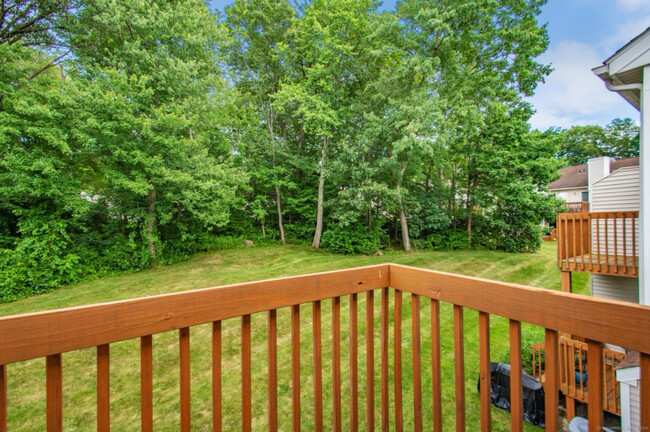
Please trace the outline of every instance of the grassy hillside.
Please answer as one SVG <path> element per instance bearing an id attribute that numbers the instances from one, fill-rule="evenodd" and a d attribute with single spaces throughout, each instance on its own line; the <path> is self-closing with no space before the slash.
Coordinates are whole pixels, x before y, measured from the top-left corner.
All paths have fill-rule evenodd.
<path id="1" fill-rule="evenodd" d="M 554 289 L 560 288 L 560 275 L 555 265 L 555 244 L 545 244 L 540 252 L 533 254 L 510 254 L 483 251 L 427 252 L 412 253 L 390 252 L 382 256 L 342 256 L 295 246 L 243 249 L 200 254 L 185 262 L 133 274 L 99 280 L 63 288 L 48 294 L 10 304 L 0 305 L 0 316 L 179 291 L 218 285 L 387 262 L 392 262 Z M 64 355 L 64 425 L 66 430 L 95 430 L 95 349 L 88 349 Z M 111 345 L 111 386 L 113 431 L 134 430 L 139 423 L 139 344 L 136 339 Z M 44 359 L 38 359 L 8 366 L 9 418 L 10 430 L 44 430 Z M 157 430 L 177 430 L 179 415 L 177 333 L 171 332 L 154 336 L 154 412 Z M 211 421 L 210 388 L 210 327 L 204 325 L 192 328 L 192 411 L 195 430 L 209 430 Z M 239 353 L 240 322 L 236 319 L 224 322 L 224 425 L 226 430 L 240 430 Z M 253 409 L 255 429 L 264 429 L 266 416 L 266 314 L 255 314 L 253 318 Z M 478 368 L 478 335 L 477 312 L 467 310 L 465 316 L 465 352 L 468 431 L 479 427 L 479 410 L 476 383 Z M 288 310 L 279 310 L 278 315 L 279 412 L 281 430 L 288 430 L 290 423 L 290 327 Z M 451 307 L 444 304 L 441 313 L 443 365 L 443 399 L 445 430 L 454 428 L 453 356 Z M 305 304 L 301 310 L 301 360 L 303 428 L 308 431 L 312 427 L 311 362 L 311 307 Z M 324 402 L 326 429 L 331 429 L 331 346 L 329 339 L 331 328 L 330 301 L 323 301 Z M 422 302 L 423 406 L 426 429 L 431 426 L 430 353 L 428 302 Z M 410 379 L 412 370 L 410 354 L 410 301 L 405 297 L 403 313 L 403 369 L 405 425 L 409 425 L 412 418 Z M 492 358 L 498 362 L 507 359 L 507 321 L 494 316 L 491 321 Z M 348 348 L 348 297 L 341 300 L 343 396 L 345 402 L 349 391 Z M 509 414 L 494 408 L 494 430 L 509 431 Z M 587 275 L 575 275 L 574 290 L 583 293 L 588 291 Z M 524 338 L 541 339 L 542 329 L 525 326 Z M 365 353 L 364 326 L 360 318 L 359 353 Z M 360 384 L 360 421 L 364 421 L 363 408 L 366 396 Z M 365 314 L 364 296 L 360 296 L 359 313 Z M 343 417 L 345 425 L 349 407 L 344 403 Z M 378 366 L 380 348 L 376 342 L 376 361 Z M 380 399 L 376 396 L 377 419 Z M 379 317 L 377 313 L 375 329 L 379 329 Z M 380 309 L 376 295 L 375 313 Z M 360 368 L 366 368 L 361 354 Z"/>

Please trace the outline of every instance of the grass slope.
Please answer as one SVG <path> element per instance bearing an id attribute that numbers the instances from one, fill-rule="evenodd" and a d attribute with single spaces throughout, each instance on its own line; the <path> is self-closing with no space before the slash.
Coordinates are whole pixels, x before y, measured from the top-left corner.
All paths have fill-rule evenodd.
<path id="1" fill-rule="evenodd" d="M 412 253 L 390 252 L 382 256 L 349 256 L 335 255 L 301 246 L 285 246 L 233 250 L 199 254 L 187 261 L 134 274 L 109 278 L 63 288 L 48 294 L 0 306 L 0 316 L 173 292 L 205 287 L 387 262 L 392 262 L 553 289 L 560 289 L 560 275 L 555 265 L 555 244 L 545 244 L 540 252 L 533 254 L 509 254 L 485 251 L 424 252 Z M 8 366 L 9 430 L 44 430 L 45 413 L 44 359 L 37 359 Z M 130 340 L 111 345 L 111 389 L 112 431 L 135 430 L 139 428 L 139 341 Z M 72 431 L 95 429 L 95 349 L 64 354 L 64 429 Z M 175 331 L 154 336 L 154 414 L 156 430 L 177 430 L 179 422 L 178 381 L 178 336 Z M 211 430 L 210 325 L 192 327 L 192 414 L 194 430 Z M 240 319 L 223 322 L 224 430 L 240 430 Z M 266 313 L 252 316 L 253 336 L 253 410 L 255 430 L 266 429 Z M 479 429 L 479 408 L 476 384 L 478 369 L 478 317 L 475 311 L 465 310 L 465 339 L 467 430 Z M 278 366 L 280 430 L 289 430 L 291 417 L 290 352 L 290 310 L 278 310 Z M 441 331 L 444 425 L 446 431 L 454 428 L 454 393 L 452 308 L 449 304 L 441 308 Z M 302 429 L 313 429 L 312 376 L 311 305 L 302 305 L 301 310 L 301 339 Z M 410 297 L 405 294 L 402 327 L 404 420 L 408 430 L 412 422 Z M 322 301 L 323 366 L 325 429 L 331 429 L 332 398 L 331 379 L 331 300 Z M 431 429 L 430 318 L 428 301 L 421 300 L 424 427 Z M 349 298 L 342 298 L 341 323 L 341 358 L 344 428 L 349 417 L 349 357 L 348 336 Z M 360 422 L 365 423 L 365 296 L 359 296 L 359 332 Z M 492 359 L 502 361 L 507 354 L 508 328 L 506 319 L 491 317 L 491 339 Z M 379 309 L 380 293 L 376 292 L 375 299 L 376 419 L 379 425 Z M 509 431 L 509 413 L 493 408 L 494 431 Z M 576 274 L 574 278 L 574 292 L 588 293 L 588 277 Z M 541 338 L 542 329 L 525 326 L 523 332 Z M 526 430 L 537 430 L 528 424 Z M 391 390 L 391 407 L 394 402 Z"/>

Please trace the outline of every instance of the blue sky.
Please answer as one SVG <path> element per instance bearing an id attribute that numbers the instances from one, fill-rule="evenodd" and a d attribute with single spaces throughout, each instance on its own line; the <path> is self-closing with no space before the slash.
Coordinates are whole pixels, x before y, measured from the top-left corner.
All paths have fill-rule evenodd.
<path id="1" fill-rule="evenodd" d="M 540 22 L 547 23 L 550 40 L 549 50 L 540 57 L 540 61 L 551 64 L 555 71 L 538 88 L 536 94 L 529 100 L 537 112 L 531 120 L 532 127 L 544 130 L 551 126 L 568 127 L 575 125 L 596 124 L 605 125 L 617 117 L 629 117 L 639 122 L 638 112 L 617 94 L 609 92 L 601 81 L 591 71 L 631 39 L 650 26 L 650 0 L 550 0 L 543 8 Z M 213 6 L 220 9 L 233 2 L 229 0 L 211 0 Z M 385 0 L 382 9 L 387 10 L 394 8 L 396 0 Z"/>

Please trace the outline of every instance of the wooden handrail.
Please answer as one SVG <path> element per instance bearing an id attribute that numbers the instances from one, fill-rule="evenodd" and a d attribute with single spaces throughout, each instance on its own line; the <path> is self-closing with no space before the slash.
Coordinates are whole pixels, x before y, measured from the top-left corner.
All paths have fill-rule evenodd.
<path id="1" fill-rule="evenodd" d="M 557 265 L 563 271 L 575 271 L 631 277 L 638 277 L 638 260 L 637 239 L 638 211 L 619 211 L 615 212 L 598 212 L 566 213 L 558 214 L 556 223 L 557 235 Z"/>
<path id="2" fill-rule="evenodd" d="M 190 332 L 192 326 L 212 322 L 213 430 L 221 430 L 222 415 L 221 352 L 221 320 L 235 318 L 241 319 L 241 418 L 243 431 L 252 429 L 252 370 L 251 343 L 251 314 L 268 311 L 268 420 L 271 431 L 278 428 L 277 408 L 278 382 L 276 309 L 291 307 L 291 354 L 292 423 L 295 430 L 300 429 L 300 304 L 311 303 L 313 316 L 314 377 L 309 383 L 314 395 L 315 428 L 322 430 L 323 404 L 321 329 L 321 300 L 332 299 L 332 334 L 327 336 L 333 345 L 331 362 L 333 427 L 341 430 L 343 398 L 348 398 L 352 430 L 358 429 L 358 410 L 357 371 L 350 374 L 349 393 L 341 391 L 341 297 L 350 296 L 350 329 L 345 342 L 351 354 L 348 367 L 357 369 L 357 342 L 348 335 L 357 335 L 357 293 L 366 292 L 366 298 L 372 301 L 374 290 L 381 289 L 379 378 L 381 424 L 386 428 L 393 420 L 398 428 L 403 423 L 402 390 L 407 384 L 413 392 L 413 420 L 417 430 L 421 429 L 421 411 L 420 296 L 431 301 L 431 375 L 434 385 L 433 418 L 435 430 L 440 430 L 442 412 L 440 400 L 440 302 L 452 303 L 454 312 L 454 368 L 456 380 L 456 425 L 458 430 L 465 428 L 464 308 L 479 310 L 479 328 L 481 429 L 491 429 L 489 401 L 490 371 L 490 313 L 510 319 L 511 353 L 521 352 L 521 321 L 546 328 L 546 428 L 550 431 L 558 430 L 557 412 L 560 369 L 558 346 L 559 331 L 585 337 L 591 346 L 599 347 L 599 340 L 642 352 L 642 404 L 650 403 L 650 388 L 645 384 L 650 376 L 650 326 L 638 324 L 650 322 L 650 307 L 583 296 L 392 264 L 374 266 L 212 288 L 131 300 L 0 318 L 0 431 L 7 431 L 6 390 L 7 364 L 39 357 L 47 357 L 47 431 L 58 432 L 62 430 L 62 353 L 94 346 L 98 346 L 98 430 L 107 430 L 110 421 L 109 384 L 109 344 L 126 339 L 141 338 L 141 430 L 151 430 L 153 425 L 152 334 L 174 330 L 179 331 L 180 383 L 180 430 L 189 430 L 191 421 L 190 378 Z M 402 380 L 402 324 L 411 321 L 412 380 Z M 512 430 L 521 430 L 522 409 L 520 379 L 512 379 Z M 374 342 L 366 344 L 366 390 L 374 394 Z M 374 309 L 370 303 L 366 308 L 366 337 L 373 341 Z M 411 319 L 402 320 L 402 297 L 410 294 Z M 374 399 L 367 398 L 366 426 L 374 425 Z M 511 364 L 511 374 L 519 376 L 522 362 L 516 359 Z M 388 372 L 391 338 L 393 347 L 392 375 Z M 391 292 L 394 299 L 393 317 L 389 317 Z M 589 412 L 590 421 L 598 422 L 598 412 Z M 648 413 L 644 411 L 643 421 L 649 423 Z M 388 335 L 392 319 L 392 338 Z"/>
<path id="3" fill-rule="evenodd" d="M 589 210 L 589 202 L 587 201 L 579 201 L 577 202 L 566 202 L 563 206 L 567 207 L 569 212 L 588 212 Z"/>

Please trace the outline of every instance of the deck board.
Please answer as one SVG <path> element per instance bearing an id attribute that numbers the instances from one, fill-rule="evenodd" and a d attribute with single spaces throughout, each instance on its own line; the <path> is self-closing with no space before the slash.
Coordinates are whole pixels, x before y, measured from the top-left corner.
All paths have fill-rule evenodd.
<path id="1" fill-rule="evenodd" d="M 610 274 L 622 276 L 638 277 L 638 257 L 631 256 L 594 254 L 592 255 L 586 255 L 571 257 L 567 259 L 563 259 L 561 268 L 571 271 L 587 271 L 599 274 Z"/>

